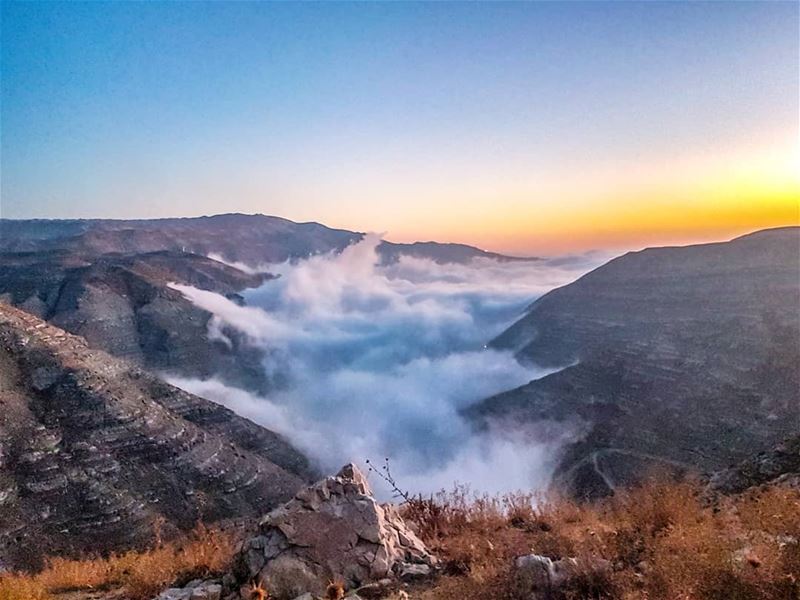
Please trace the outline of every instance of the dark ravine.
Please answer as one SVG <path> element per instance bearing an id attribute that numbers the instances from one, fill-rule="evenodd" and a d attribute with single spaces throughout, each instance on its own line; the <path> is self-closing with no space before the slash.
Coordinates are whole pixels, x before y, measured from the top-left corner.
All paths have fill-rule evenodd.
<path id="1" fill-rule="evenodd" d="M 36 567 L 46 555 L 84 555 L 140 546 L 152 542 L 156 521 L 164 521 L 164 534 L 192 528 L 199 519 L 211 523 L 235 517 L 254 517 L 285 501 L 316 475 L 303 456 L 281 437 L 238 416 L 226 408 L 174 388 L 129 363 L 90 348 L 85 341 L 20 310 L 0 303 L 0 561 L 7 566 Z"/>
<path id="2" fill-rule="evenodd" d="M 498 419 L 517 423 L 542 419 L 572 422 L 583 434 L 581 440 L 567 447 L 555 483 L 578 495 L 600 496 L 652 469 L 715 471 L 752 456 L 800 430 L 800 227 L 761 231 L 729 242 L 672 248 L 656 248 L 626 254 L 534 302 L 525 316 L 494 341 L 494 347 L 514 349 L 522 360 L 549 367 L 564 366 L 563 370 L 472 406 L 469 413 L 478 423 Z"/>

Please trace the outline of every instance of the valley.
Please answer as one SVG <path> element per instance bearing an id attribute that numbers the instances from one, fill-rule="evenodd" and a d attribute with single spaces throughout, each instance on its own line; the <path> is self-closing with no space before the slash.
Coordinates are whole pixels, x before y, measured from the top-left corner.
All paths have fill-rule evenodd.
<path id="1" fill-rule="evenodd" d="M 41 568 L 44 555 L 75 556 L 151 547 L 156 535 L 178 540 L 199 522 L 244 531 L 251 520 L 292 497 L 303 486 L 345 462 L 388 457 L 399 485 L 423 496 L 465 481 L 478 493 L 502 494 L 530 488 L 587 500 L 622 495 L 651 476 L 701 478 L 715 494 L 740 494 L 761 485 L 792 489 L 799 477 L 795 436 L 800 426 L 797 365 L 800 360 L 800 228 L 766 230 L 727 242 L 629 253 L 595 268 L 597 258 L 520 260 L 449 245 L 390 245 L 373 236 L 346 238 L 319 225 L 320 239 L 302 233 L 277 254 L 261 243 L 259 254 L 236 253 L 213 241 L 238 234 L 226 217 L 206 222 L 201 254 L 187 251 L 174 222 L 134 222 L 131 230 L 103 225 L 102 246 L 92 226 L 50 222 L 37 237 L 35 225 L 2 221 L 6 234 L 0 259 L 0 357 L 2 417 L 0 551 L 7 566 Z M 390 496 L 380 477 L 373 482 L 379 495 Z"/>

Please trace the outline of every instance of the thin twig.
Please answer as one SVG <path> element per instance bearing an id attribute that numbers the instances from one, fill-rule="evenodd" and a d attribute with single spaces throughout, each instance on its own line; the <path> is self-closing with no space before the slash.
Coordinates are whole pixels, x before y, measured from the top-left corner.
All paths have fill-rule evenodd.
<path id="1" fill-rule="evenodd" d="M 400 488 L 393 476 L 390 469 L 389 459 L 385 457 L 385 462 L 380 470 L 374 467 L 369 458 L 365 461 L 368 467 L 369 472 L 374 472 L 384 481 L 389 485 L 393 492 L 393 498 L 403 498 L 403 502 L 407 503 L 411 501 L 412 497 L 410 493 Z"/>

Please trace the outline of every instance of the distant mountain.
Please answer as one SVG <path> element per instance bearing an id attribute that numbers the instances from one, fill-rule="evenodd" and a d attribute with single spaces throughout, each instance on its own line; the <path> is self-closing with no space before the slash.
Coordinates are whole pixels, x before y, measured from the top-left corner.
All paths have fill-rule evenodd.
<path id="1" fill-rule="evenodd" d="M 236 293 L 248 287 L 258 286 L 269 276 L 248 274 L 235 268 L 199 255 L 173 251 L 161 251 L 131 255 L 109 254 L 91 258 L 65 250 L 0 254 L 0 298 L 87 340 L 92 346 L 133 361 L 144 367 L 202 379 L 216 376 L 229 383 L 263 392 L 270 387 L 261 365 L 262 351 L 247 342 L 244 335 L 234 329 L 224 328 L 225 339 L 209 339 L 209 327 L 212 314 L 195 306 L 180 293 L 168 287 L 169 282 L 181 283 L 216 292 L 237 300 Z"/>
<path id="2" fill-rule="evenodd" d="M 489 259 L 502 262 L 517 261 L 531 261 L 540 259 L 528 257 L 514 257 L 486 251 L 468 245 L 452 243 L 426 242 L 416 242 L 408 244 L 402 244 L 384 241 L 377 247 L 383 263 L 390 263 L 395 262 L 404 256 L 427 259 L 443 264 L 453 263 L 460 264 L 468 263 L 474 259 Z"/>
<path id="3" fill-rule="evenodd" d="M 24 312 L 0 303 L 0 538 L 0 556 L 18 566 L 33 566 L 46 554 L 96 553 L 151 543 L 156 521 L 163 520 L 167 532 L 192 528 L 199 518 L 208 523 L 243 516 L 255 516 L 291 497 L 313 475 L 304 457 L 281 437 L 238 416 L 226 408 L 181 391 L 124 362 L 88 347 L 85 341 Z"/>
<path id="4" fill-rule="evenodd" d="M 227 383 L 265 394 L 273 385 L 262 367 L 263 352 L 235 329 L 225 328 L 222 336 L 209 336 L 212 314 L 199 308 L 169 286 L 172 281 L 216 292 L 241 302 L 238 292 L 261 284 L 270 274 L 252 274 L 210 258 L 257 267 L 340 250 L 364 238 L 361 233 L 332 229 L 316 223 L 298 223 L 270 216 L 229 214 L 209 217 L 139 220 L 0 220 L 0 298 L 74 334 L 84 336 L 91 345 L 152 369 L 205 379 L 216 376 Z M 429 242 L 402 244 L 383 242 L 378 249 L 383 263 L 395 262 L 404 255 L 433 260 L 439 263 L 464 263 L 478 257 L 495 260 L 519 260 L 464 245 Z"/>
<path id="5" fill-rule="evenodd" d="M 317 223 L 297 223 L 283 218 L 261 215 L 224 214 L 204 217 L 142 220 L 0 220 L 0 252 L 19 252 L 49 250 L 63 250 L 86 256 L 96 256 L 109 253 L 133 254 L 169 250 L 205 255 L 215 254 L 231 262 L 241 262 L 255 266 L 265 263 L 275 263 L 343 249 L 363 238 L 363 233 L 329 228 Z M 512 258 L 464 245 L 429 242 L 413 244 L 385 243 L 377 249 L 385 261 L 392 261 L 404 254 L 443 262 L 465 262 L 477 256 L 505 260 Z"/>
<path id="6" fill-rule="evenodd" d="M 800 429 L 800 228 L 783 228 L 754 233 L 729 242 L 670 248 L 653 248 L 620 256 L 571 284 L 548 293 L 532 304 L 526 315 L 491 343 L 495 347 L 513 349 L 520 359 L 548 367 L 565 367 L 554 374 L 484 401 L 468 411 L 477 421 L 500 420 L 509 423 L 548 420 L 570 422 L 582 438 L 567 449 L 557 474 L 557 484 L 579 495 L 601 495 L 653 468 L 713 471 L 744 459 Z"/>

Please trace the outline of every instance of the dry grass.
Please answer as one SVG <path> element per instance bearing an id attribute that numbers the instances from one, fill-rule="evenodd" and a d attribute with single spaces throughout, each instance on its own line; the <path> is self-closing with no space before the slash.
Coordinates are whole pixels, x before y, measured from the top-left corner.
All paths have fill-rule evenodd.
<path id="1" fill-rule="evenodd" d="M 8 575 L 0 576 L 0 600 L 49 600 L 51 597 L 43 586 L 27 576 Z"/>
<path id="2" fill-rule="evenodd" d="M 595 504 L 578 503 L 567 499 L 518 494 L 501 497 L 475 497 L 463 488 L 427 500 L 415 499 L 404 506 L 405 517 L 414 524 L 423 540 L 442 558 L 442 576 L 411 591 L 415 600 L 499 600 L 520 598 L 512 584 L 512 566 L 514 557 L 532 552 L 553 558 L 574 557 L 586 561 L 601 557 L 614 565 L 610 574 L 585 578 L 561 594 L 561 600 L 595 599 L 618 600 L 800 600 L 800 491 L 774 487 L 754 491 L 710 504 L 691 483 L 655 482 Z M 235 550 L 235 537 L 230 533 L 201 529 L 183 543 L 163 544 L 147 552 L 131 552 L 106 558 L 76 561 L 54 558 L 41 573 L 29 576 L 13 575 L 0 576 L 0 600 L 48 600 L 59 591 L 75 589 L 125 588 L 129 600 L 151 598 L 168 585 L 225 571 Z"/>
<path id="3" fill-rule="evenodd" d="M 564 599 L 579 598 L 678 600 L 800 600 L 800 491 L 774 487 L 723 500 L 711 506 L 700 497 L 697 487 L 687 483 L 655 482 L 596 504 L 582 504 L 560 498 L 537 498 L 521 494 L 495 498 L 473 498 L 463 489 L 427 500 L 415 500 L 405 507 L 406 517 L 416 524 L 420 535 L 444 560 L 444 576 L 431 588 L 420 593 L 424 600 L 494 600 L 517 597 L 511 582 L 511 567 L 514 557 L 531 552 L 557 559 L 568 556 L 588 560 L 598 557 L 609 560 L 614 566 L 610 575 L 581 581 L 577 587 L 564 591 Z"/>
<path id="4" fill-rule="evenodd" d="M 0 576 L 0 600 L 47 600 L 57 593 L 72 590 L 92 590 L 116 588 L 124 588 L 130 600 L 149 599 L 173 583 L 223 573 L 228 567 L 235 550 L 236 536 L 229 532 L 199 527 L 184 541 L 161 544 L 150 550 L 142 552 L 132 551 L 103 558 L 76 560 L 58 558 L 50 559 L 45 570 L 33 575 L 15 574 Z"/>

